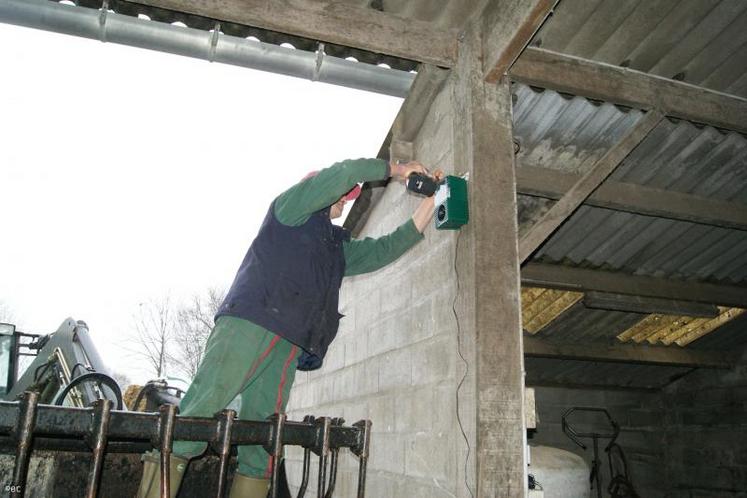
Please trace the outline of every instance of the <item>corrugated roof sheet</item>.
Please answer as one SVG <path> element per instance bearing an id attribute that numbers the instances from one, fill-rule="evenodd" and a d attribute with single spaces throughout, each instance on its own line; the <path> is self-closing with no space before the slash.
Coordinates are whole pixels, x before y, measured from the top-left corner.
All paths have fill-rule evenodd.
<path id="1" fill-rule="evenodd" d="M 747 285 L 747 232 L 590 207 L 582 205 L 534 256 L 535 260 L 578 266 L 611 269 L 628 273 L 686 280 L 692 279 Z M 610 177 L 616 180 L 727 201 L 747 204 L 747 139 L 739 133 L 725 133 L 710 127 L 699 127 L 685 121 L 664 119 L 625 160 Z M 640 111 L 623 109 L 613 105 L 593 103 L 584 98 L 565 96 L 549 90 L 537 91 L 523 85 L 514 85 L 514 133 L 521 146 L 516 160 L 519 166 L 528 165 L 582 173 L 587 172 L 600 157 L 629 130 L 641 116 Z M 547 208 L 547 202 L 528 201 L 520 198 L 520 219 L 526 226 Z"/>
<path id="2" fill-rule="evenodd" d="M 644 318 L 645 314 L 611 311 L 587 308 L 582 302 L 578 302 L 559 315 L 552 323 L 547 325 L 536 333 L 534 337 L 539 337 L 553 344 L 571 343 L 576 344 L 588 343 L 605 344 L 611 344 L 619 342 L 615 337 Z"/>
<path id="3" fill-rule="evenodd" d="M 554 14 L 534 37 L 532 44 L 571 55 L 625 67 L 745 97 L 747 90 L 747 1 L 736 0 L 560 0 Z"/>
<path id="4" fill-rule="evenodd" d="M 534 37 L 532 44 L 572 55 L 623 66 L 741 96 L 747 95 L 747 2 L 740 0 L 561 0 L 552 15 Z M 393 14 L 400 17 L 432 23 L 435 28 L 463 30 L 470 19 L 482 10 L 488 0 L 450 0 L 442 2 L 427 0 L 342 0 L 347 3 Z M 126 15 L 146 15 L 153 20 L 170 23 L 181 22 L 190 27 L 208 30 L 213 29 L 214 21 L 206 18 L 160 9 L 122 0 L 109 0 L 109 8 Z M 222 30 L 227 34 L 244 37 L 253 36 L 267 43 L 289 43 L 298 49 L 315 51 L 316 41 L 230 23 L 222 23 Z M 327 43 L 327 54 L 342 58 L 353 57 L 362 62 L 377 64 L 384 63 L 396 69 L 411 70 L 417 66 L 410 61 Z M 77 5 L 99 8 L 103 0 L 73 0 Z"/>

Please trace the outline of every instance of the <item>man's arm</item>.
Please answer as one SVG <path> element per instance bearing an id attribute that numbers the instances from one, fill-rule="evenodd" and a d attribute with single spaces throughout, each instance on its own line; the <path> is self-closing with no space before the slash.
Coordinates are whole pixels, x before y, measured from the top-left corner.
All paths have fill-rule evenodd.
<path id="1" fill-rule="evenodd" d="M 332 205 L 353 188 L 356 183 L 386 179 L 391 176 L 401 180 L 405 178 L 412 172 L 425 172 L 425 168 L 419 163 L 414 161 L 406 164 L 389 164 L 385 161 L 380 159 L 356 159 L 342 161 L 322 170 L 318 174 L 295 185 L 279 196 L 275 202 L 274 213 L 278 220 L 285 225 L 294 226 L 302 225 L 315 212 Z"/>
<path id="2" fill-rule="evenodd" d="M 343 246 L 346 264 L 345 277 L 375 271 L 393 262 L 418 242 L 424 238 L 422 234 L 434 212 L 434 197 L 429 197 L 422 200 L 411 219 L 406 222 L 393 232 L 377 239 L 369 238 L 344 242 Z"/>
<path id="3" fill-rule="evenodd" d="M 322 170 L 318 174 L 295 185 L 279 196 L 275 202 L 275 215 L 281 223 L 291 226 L 297 226 L 303 224 L 315 212 L 332 205 L 355 186 L 359 182 L 379 180 L 386 178 L 388 174 L 388 166 L 385 161 L 378 159 L 356 159 L 342 161 Z"/>

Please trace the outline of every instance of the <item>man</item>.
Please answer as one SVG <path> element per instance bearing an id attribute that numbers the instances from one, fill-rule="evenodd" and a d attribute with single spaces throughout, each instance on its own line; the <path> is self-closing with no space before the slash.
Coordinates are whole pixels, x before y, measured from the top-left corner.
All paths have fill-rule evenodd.
<path id="1" fill-rule="evenodd" d="M 204 358 L 180 406 L 181 416 L 210 417 L 226 407 L 238 394 L 241 398 L 240 420 L 263 420 L 273 413 L 284 411 L 296 370 L 312 370 L 320 367 L 328 347 L 336 334 L 340 318 L 337 306 L 342 277 L 374 271 L 392 262 L 423 238 L 422 232 L 434 214 L 434 198 L 424 198 L 410 219 L 389 235 L 376 239 L 352 240 L 346 230 L 331 223 L 331 219 L 340 217 L 346 202 L 360 194 L 359 182 L 380 180 L 390 177 L 403 181 L 412 173 L 428 174 L 423 165 L 415 161 L 402 164 L 375 159 L 359 159 L 339 162 L 324 170 L 312 173 L 273 201 L 258 234 L 241 264 L 234 281 L 216 316 L 216 323 L 207 344 Z M 266 498 L 272 464 L 266 451 L 260 446 L 239 446 L 238 467 L 230 493 L 230 498 Z M 170 468 L 172 498 L 176 494 L 189 459 L 201 455 L 208 444 L 203 442 L 176 441 Z M 146 454 L 139 498 L 158 497 L 160 473 L 158 455 Z M 438 170 L 434 176 L 441 180 L 442 173 Z"/>

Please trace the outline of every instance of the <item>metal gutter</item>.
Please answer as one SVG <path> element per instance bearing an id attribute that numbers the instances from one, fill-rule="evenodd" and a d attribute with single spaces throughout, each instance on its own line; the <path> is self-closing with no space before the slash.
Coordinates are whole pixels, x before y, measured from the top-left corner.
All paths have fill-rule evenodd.
<path id="1" fill-rule="evenodd" d="M 322 43 L 316 52 L 302 51 L 220 33 L 220 24 L 216 23 L 214 31 L 206 31 L 122 15 L 103 8 L 99 10 L 58 3 L 48 0 L 0 0 L 0 22 L 120 44 L 270 72 L 398 97 L 405 97 L 415 76 L 413 73 L 355 62 L 325 55 Z"/>

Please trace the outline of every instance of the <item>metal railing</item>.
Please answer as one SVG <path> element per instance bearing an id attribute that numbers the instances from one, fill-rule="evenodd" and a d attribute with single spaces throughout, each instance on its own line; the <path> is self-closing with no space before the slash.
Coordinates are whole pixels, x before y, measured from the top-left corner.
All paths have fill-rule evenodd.
<path id="1" fill-rule="evenodd" d="M 93 456 L 91 468 L 88 475 L 85 496 L 91 498 L 97 497 L 105 452 L 139 452 L 149 448 L 161 450 L 161 497 L 169 497 L 169 460 L 174 440 L 206 441 L 219 457 L 219 475 L 215 497 L 222 498 L 225 492 L 231 447 L 235 445 L 261 445 L 271 456 L 272 466 L 269 497 L 278 498 L 279 468 L 284 446 L 300 446 L 304 448 L 303 473 L 297 498 L 305 496 L 311 465 L 311 451 L 319 457 L 317 498 L 331 498 L 335 487 L 339 449 L 348 447 L 359 460 L 357 496 L 363 498 L 365 493 L 366 468 L 369 452 L 371 421 L 363 420 L 347 427 L 341 418 L 306 416 L 302 422 L 288 421 L 285 414 L 276 414 L 263 421 L 238 421 L 234 410 L 224 410 L 211 418 L 177 417 L 178 409 L 175 405 L 162 405 L 157 413 L 130 412 L 113 410 L 111 400 L 101 400 L 89 408 L 75 408 L 38 404 L 38 393 L 26 392 L 19 402 L 0 402 L 0 439 L 10 440 L 16 447 L 13 481 L 9 487 L 13 498 L 23 496 L 32 448 L 47 448 L 59 451 L 91 451 Z"/>

